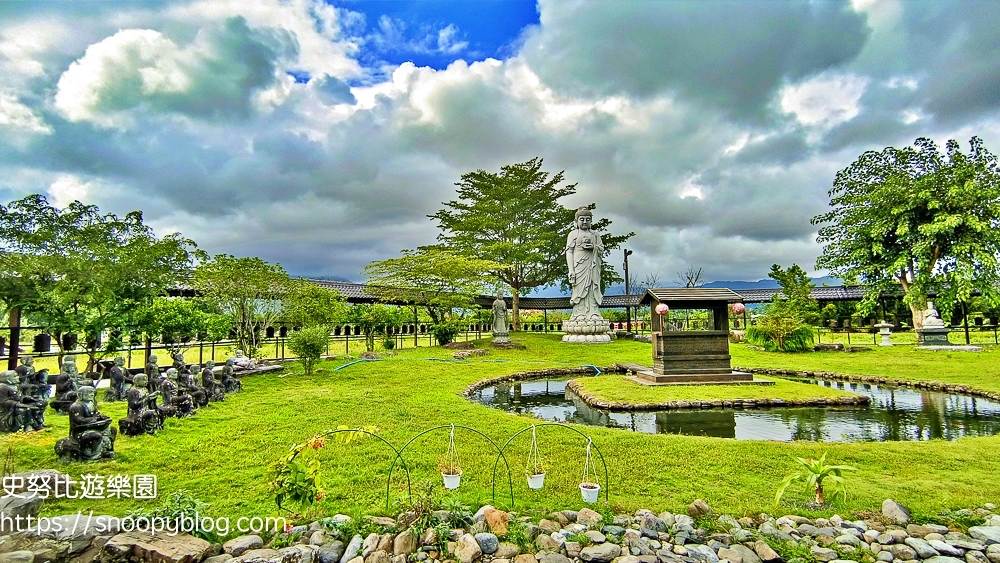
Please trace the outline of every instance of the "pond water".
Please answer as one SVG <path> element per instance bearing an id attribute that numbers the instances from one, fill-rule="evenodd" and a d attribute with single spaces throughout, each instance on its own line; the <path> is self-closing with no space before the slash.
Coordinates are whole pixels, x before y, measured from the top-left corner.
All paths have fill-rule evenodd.
<path id="1" fill-rule="evenodd" d="M 566 387 L 567 378 L 503 383 L 476 391 L 470 398 L 482 404 L 510 412 L 532 415 L 544 420 L 610 427 L 646 433 L 665 433 L 728 438 L 782 441 L 805 440 L 828 442 L 853 441 L 909 441 L 935 439 L 953 440 L 965 436 L 990 436 L 1000 433 L 1000 404 L 981 398 L 905 388 L 858 383 L 795 379 L 800 382 L 840 389 L 872 398 L 870 406 L 764 408 L 756 409 L 688 409 L 657 411 L 606 411 L 590 407 Z"/>

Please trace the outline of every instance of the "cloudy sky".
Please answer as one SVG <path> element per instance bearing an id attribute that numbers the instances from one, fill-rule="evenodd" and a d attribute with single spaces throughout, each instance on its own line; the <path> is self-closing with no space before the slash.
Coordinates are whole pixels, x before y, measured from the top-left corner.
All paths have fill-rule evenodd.
<path id="1" fill-rule="evenodd" d="M 160 234 L 179 230 L 209 252 L 262 256 L 297 274 L 341 276 L 360 281 L 364 264 L 434 240 L 437 226 L 426 217 L 451 198 L 461 173 L 542 157 L 549 171 L 563 170 L 579 191 L 566 206 L 597 203 L 597 216 L 613 219 L 615 231 L 635 230 L 631 263 L 640 274 L 656 270 L 668 282 L 689 265 L 703 267 L 709 279 L 760 279 L 774 262 L 812 268 L 819 250 L 809 218 L 825 210 L 834 174 L 865 150 L 907 145 L 920 136 L 963 141 L 979 134 L 994 153 L 1000 150 L 1000 2 L 811 1 L 603 1 L 370 2 L 355 0 L 195 0 L 178 2 L 0 2 L 0 202 L 42 191 L 59 205 L 77 199 L 119 213 L 141 208 Z"/>

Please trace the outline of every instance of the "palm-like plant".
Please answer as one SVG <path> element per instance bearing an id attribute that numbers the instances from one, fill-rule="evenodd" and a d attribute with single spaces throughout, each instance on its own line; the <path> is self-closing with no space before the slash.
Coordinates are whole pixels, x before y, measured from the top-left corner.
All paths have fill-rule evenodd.
<path id="1" fill-rule="evenodd" d="M 788 487 L 796 481 L 804 481 L 806 486 L 806 492 L 814 491 L 816 504 L 825 504 L 824 486 L 826 482 L 835 495 L 839 492 L 846 498 L 845 480 L 842 473 L 848 471 L 855 471 L 856 468 L 845 465 L 830 465 L 826 463 L 826 454 L 824 453 L 818 460 L 810 458 L 795 458 L 802 467 L 800 470 L 785 477 L 776 493 L 775 504 L 777 505 Z"/>

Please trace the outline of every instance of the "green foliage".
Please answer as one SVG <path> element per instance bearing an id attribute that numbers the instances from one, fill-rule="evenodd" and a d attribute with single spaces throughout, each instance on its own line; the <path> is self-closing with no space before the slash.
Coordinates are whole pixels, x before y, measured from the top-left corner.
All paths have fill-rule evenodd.
<path id="1" fill-rule="evenodd" d="M 268 263 L 256 257 L 239 258 L 229 255 L 218 255 L 195 269 L 192 281 L 193 287 L 201 293 L 204 298 L 232 318 L 236 344 L 250 357 L 260 357 L 263 328 L 273 324 L 278 318 L 282 310 L 281 301 L 293 285 L 288 275 L 280 265 Z"/>
<path id="2" fill-rule="evenodd" d="M 384 341 L 383 341 L 382 345 L 384 349 L 389 350 L 393 350 L 396 344 L 395 339 L 388 335 Z"/>
<path id="3" fill-rule="evenodd" d="M 763 314 L 754 320 L 755 324 L 747 327 L 745 335 L 747 343 L 762 346 L 769 351 L 796 352 L 808 350 L 813 346 L 814 331 L 810 324 L 819 321 L 819 309 L 817 303 L 810 295 L 813 285 L 804 270 L 795 263 L 785 271 L 778 265 L 774 263 L 768 276 L 778 281 L 782 288 L 763 309 Z"/>
<path id="4" fill-rule="evenodd" d="M 348 310 L 347 320 L 361 329 L 365 337 L 366 351 L 374 351 L 375 338 L 379 335 L 386 335 L 389 328 L 401 326 L 402 322 L 402 316 L 398 308 L 377 304 L 359 304 L 351 306 Z"/>
<path id="5" fill-rule="evenodd" d="M 826 463 L 826 452 L 818 459 L 795 457 L 796 461 L 802 466 L 799 471 L 788 475 L 782 482 L 775 496 L 775 506 L 779 503 L 787 488 L 796 481 L 804 481 L 807 493 L 815 492 L 815 502 L 820 505 L 825 505 L 825 494 L 824 483 L 831 483 L 829 488 L 833 490 L 834 496 L 839 492 L 846 498 L 845 479 L 842 474 L 847 471 L 856 471 L 856 468 L 845 465 L 832 465 Z"/>
<path id="6" fill-rule="evenodd" d="M 457 322 L 443 322 L 432 325 L 431 332 L 440 346 L 452 342 L 461 331 L 463 327 Z"/>
<path id="7" fill-rule="evenodd" d="M 967 509 L 961 509 L 957 510 L 944 510 L 935 514 L 925 514 L 918 512 L 911 513 L 911 521 L 918 524 L 925 524 L 929 523 L 938 524 L 967 531 L 970 527 L 983 525 L 986 520 L 984 516 L 978 515 Z"/>
<path id="8" fill-rule="evenodd" d="M 182 520 L 188 523 L 195 521 L 200 516 L 205 516 L 205 511 L 210 505 L 193 496 L 189 490 L 180 489 L 170 493 L 159 506 L 152 510 L 136 509 L 126 514 L 137 520 L 142 519 L 148 522 L 154 519 L 161 519 L 169 524 L 165 527 L 179 529 L 178 525 Z M 207 532 L 199 528 L 193 535 L 210 542 L 216 542 L 219 538 L 215 531 Z"/>
<path id="9" fill-rule="evenodd" d="M 62 210 L 51 206 L 44 196 L 35 194 L 0 207 L 0 299 L 7 308 L 17 308 L 31 315 L 32 322 L 38 323 L 58 340 L 62 334 L 83 334 L 91 368 L 97 359 L 116 350 L 121 344 L 116 338 L 100 344 L 97 336 L 109 331 L 120 333 L 132 332 L 135 312 L 187 277 L 195 260 L 203 256 L 193 242 L 175 233 L 159 239 L 145 223 L 141 212 L 133 211 L 122 217 L 112 214 L 102 214 L 97 207 L 74 202 Z"/>
<path id="10" fill-rule="evenodd" d="M 581 547 L 586 547 L 591 545 L 592 541 L 585 533 L 581 532 L 577 533 L 571 534 L 566 537 L 566 541 L 573 542 L 579 543 Z"/>
<path id="11" fill-rule="evenodd" d="M 304 532 L 287 533 L 280 533 L 275 536 L 269 544 L 272 549 L 280 549 L 294 545 L 295 545 L 304 534 Z"/>
<path id="12" fill-rule="evenodd" d="M 399 300 L 411 302 L 426 307 L 434 323 L 452 320 L 456 309 L 470 309 L 476 307 L 475 298 L 486 292 L 489 283 L 495 280 L 495 273 L 506 268 L 503 264 L 466 255 L 438 246 L 423 246 L 413 250 L 403 250 L 401 257 L 371 263 L 364 269 L 368 279 L 369 292 L 384 300 Z"/>
<path id="13" fill-rule="evenodd" d="M 858 279 L 866 286 L 866 296 L 861 305 L 862 312 L 870 313 L 876 305 L 879 294 L 902 287 L 918 328 L 922 325 L 922 314 L 929 292 L 935 291 L 943 318 L 948 318 L 954 303 L 968 302 L 974 289 L 982 292 L 984 300 L 993 305 L 1000 300 L 1000 228 L 1000 177 L 995 156 L 988 151 L 979 137 L 972 137 L 968 154 L 961 153 L 959 142 L 948 140 L 944 156 L 930 139 L 918 137 L 913 146 L 900 149 L 888 147 L 879 152 L 869 150 L 846 168 L 838 172 L 830 193 L 832 210 L 812 219 L 813 224 L 820 225 L 818 241 L 825 245 L 816 267 L 830 269 L 832 274 L 847 279 Z"/>
<path id="14" fill-rule="evenodd" d="M 318 327 L 328 328 L 343 321 L 347 313 L 345 301 L 338 291 L 324 287 L 305 279 L 290 280 L 288 288 L 282 297 L 282 304 L 281 319 L 295 327 L 307 328 Z"/>
<path id="15" fill-rule="evenodd" d="M 295 503 L 304 509 L 321 500 L 325 494 L 322 488 L 322 482 L 320 473 L 321 463 L 318 457 L 318 450 L 325 446 L 325 438 L 318 434 L 305 443 L 293 446 L 287 455 L 282 458 L 272 469 L 270 485 L 278 508 L 288 510 L 283 505 L 287 500 Z"/>
<path id="16" fill-rule="evenodd" d="M 784 270 L 777 264 L 773 264 L 768 275 L 779 283 L 782 292 L 775 295 L 772 301 L 786 311 L 792 311 L 803 318 L 805 324 L 816 324 L 819 319 L 819 311 L 818 302 L 811 297 L 811 290 L 815 287 L 808 275 L 801 267 L 795 264 Z"/>
<path id="17" fill-rule="evenodd" d="M 194 340 L 217 341 L 224 339 L 232 328 L 231 317 L 209 310 L 210 306 L 202 301 L 188 298 L 157 297 L 149 305 L 137 310 L 135 317 L 135 328 L 144 333 L 151 339 L 158 339 L 167 344 L 179 344 Z"/>
<path id="18" fill-rule="evenodd" d="M 508 532 L 504 539 L 508 542 L 512 543 L 518 547 L 522 553 L 530 553 L 537 549 L 533 541 L 528 534 L 527 529 L 527 523 L 517 519 L 510 521 L 508 528 Z"/>
<path id="19" fill-rule="evenodd" d="M 316 364 L 321 358 L 329 342 L 329 329 L 325 326 L 319 325 L 292 332 L 288 338 L 288 345 L 290 350 L 301 362 L 307 376 L 311 375 Z"/>
<path id="20" fill-rule="evenodd" d="M 575 210 L 564 207 L 558 200 L 576 192 L 576 184 L 563 185 L 563 171 L 552 175 L 542 170 L 542 158 L 534 158 L 525 162 L 502 166 L 499 174 L 482 170 L 463 174 L 458 184 L 458 199 L 444 203 L 445 208 L 430 216 L 438 221 L 441 231 L 438 237 L 445 247 L 464 255 L 476 257 L 505 265 L 507 269 L 492 271 L 493 275 L 511 288 L 513 294 L 512 323 L 514 331 L 520 329 L 518 297 L 537 287 L 550 285 L 568 277 L 567 263 L 561 257 L 565 249 L 567 235 L 573 227 Z M 606 233 L 610 221 L 603 219 L 593 224 L 592 229 L 601 235 L 605 248 L 605 258 L 635 233 L 619 236 Z M 603 263 L 602 283 L 605 287 L 623 280 L 606 259 Z"/>
<path id="21" fill-rule="evenodd" d="M 799 318 L 787 316 L 767 315 L 757 319 L 757 324 L 746 328 L 745 337 L 747 343 L 763 347 L 768 351 L 787 352 L 801 352 L 809 350 L 813 347 L 815 332 L 813 328 L 803 323 Z"/>

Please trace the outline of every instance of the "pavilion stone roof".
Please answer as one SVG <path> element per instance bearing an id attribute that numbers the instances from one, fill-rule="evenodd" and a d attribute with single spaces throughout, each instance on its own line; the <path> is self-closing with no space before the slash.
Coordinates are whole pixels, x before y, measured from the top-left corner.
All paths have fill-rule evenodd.
<path id="1" fill-rule="evenodd" d="M 822 286 L 812 288 L 811 293 L 811 297 L 819 301 L 860 301 L 864 296 L 864 288 L 860 286 Z M 769 288 L 765 289 L 745 289 L 735 290 L 743 299 L 743 303 L 761 303 L 770 302 L 774 296 L 781 291 L 779 288 Z"/>
<path id="2" fill-rule="evenodd" d="M 703 303 L 710 302 L 718 302 L 733 303 L 742 301 L 742 296 L 727 288 L 656 288 L 647 290 L 640 300 L 640 304 L 647 304 L 655 300 L 659 302 L 672 302 L 676 303 L 691 302 Z"/>

